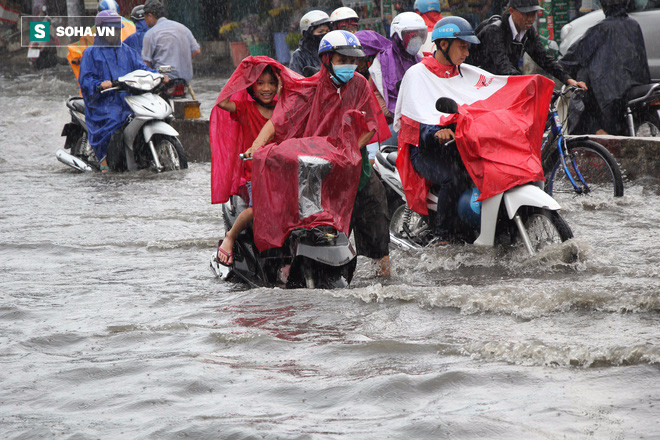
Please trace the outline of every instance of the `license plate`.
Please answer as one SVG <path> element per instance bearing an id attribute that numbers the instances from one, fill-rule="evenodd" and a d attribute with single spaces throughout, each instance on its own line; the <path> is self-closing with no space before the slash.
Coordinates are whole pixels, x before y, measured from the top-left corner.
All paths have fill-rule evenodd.
<path id="1" fill-rule="evenodd" d="M 28 51 L 27 57 L 32 59 L 33 58 L 35 59 L 39 57 L 40 53 L 40 49 L 38 48 L 29 48 Z"/>

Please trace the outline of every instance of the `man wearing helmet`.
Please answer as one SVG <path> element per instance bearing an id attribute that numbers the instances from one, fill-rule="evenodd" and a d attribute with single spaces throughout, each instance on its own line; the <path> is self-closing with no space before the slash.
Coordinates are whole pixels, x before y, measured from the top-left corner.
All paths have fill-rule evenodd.
<path id="1" fill-rule="evenodd" d="M 427 57 L 407 71 L 401 84 L 396 111 L 394 127 L 399 129 L 397 164 L 409 208 L 423 215 L 429 214 L 426 198 L 431 185 L 437 187 L 437 206 L 434 234 L 437 245 L 445 245 L 454 241 L 471 240 L 454 227 L 459 196 L 475 184 L 481 193 L 479 200 L 486 199 L 522 183 L 543 179 L 539 146 L 545 125 L 554 82 L 540 75 L 520 76 L 497 76 L 477 67 L 464 63 L 472 48 L 480 42 L 470 24 L 463 17 L 444 17 L 435 26 L 431 36 L 437 47 L 433 57 Z M 437 98 L 450 97 L 460 106 L 460 114 L 447 114 L 437 107 Z M 456 134 L 456 143 L 447 143 Z"/>
<path id="2" fill-rule="evenodd" d="M 344 30 L 349 32 L 354 33 L 358 30 L 359 17 L 356 12 L 352 9 L 348 7 L 340 7 L 335 9 L 330 16 L 330 18 L 334 30 Z"/>
<path id="3" fill-rule="evenodd" d="M 310 67 L 317 71 L 320 67 L 320 60 L 317 54 L 320 42 L 324 35 L 330 31 L 330 18 L 325 12 L 318 10 L 313 10 L 303 15 L 300 21 L 300 30 L 302 34 L 302 38 L 299 42 L 299 47 L 293 53 L 289 64 L 289 68 L 302 75 L 305 67 Z"/>
<path id="4" fill-rule="evenodd" d="M 467 63 L 480 67 L 496 75 L 522 75 L 523 56 L 526 52 L 534 62 L 544 70 L 568 85 L 577 85 L 586 90 L 586 86 L 583 82 L 579 83 L 570 77 L 557 61 L 547 54 L 533 25 L 541 8 L 538 0 L 509 0 L 508 11 L 500 17 L 494 16 L 487 20 L 484 24 L 479 26 L 478 36 L 484 43 L 474 49 Z"/>
<path id="5" fill-rule="evenodd" d="M 255 150 L 267 144 L 271 139 L 279 143 L 287 139 L 317 136 L 338 137 L 343 116 L 347 111 L 358 110 L 365 115 L 364 131 L 357 141 L 362 155 L 362 170 L 356 198 L 354 204 L 351 225 L 355 232 L 355 239 L 358 254 L 374 259 L 378 266 L 378 275 L 389 276 L 389 217 L 385 192 L 381 182 L 372 171 L 365 148 L 376 132 L 380 110 L 374 98 L 366 79 L 360 75 L 354 75 L 357 66 L 356 59 L 364 56 L 359 39 L 349 32 L 336 30 L 325 35 L 321 41 L 318 51 L 321 62 L 321 70 L 313 77 L 303 80 L 299 86 L 285 91 L 272 116 L 245 154 L 250 158 Z"/>
<path id="6" fill-rule="evenodd" d="M 131 19 L 136 27 L 136 32 L 124 40 L 124 43 L 138 52 L 138 54 L 141 54 L 142 50 L 144 35 L 148 31 L 149 27 L 144 20 L 144 5 L 135 6 L 131 12 Z"/>
<path id="7" fill-rule="evenodd" d="M 568 72 L 589 83 L 589 90 L 584 97 L 584 110 L 579 110 L 574 96 L 569 109 L 569 120 L 571 124 L 571 133 L 626 134 L 626 125 L 623 117 L 626 94 L 631 87 L 650 83 L 651 79 L 643 35 L 639 23 L 628 16 L 626 9 L 629 0 L 601 0 L 603 11 L 606 18 L 587 30 L 583 37 L 572 45 L 560 63 Z"/>
<path id="8" fill-rule="evenodd" d="M 451 224 L 457 215 L 456 208 L 458 199 L 463 190 L 467 188 L 468 176 L 455 144 L 451 146 L 441 145 L 452 139 L 454 134 L 452 128 L 425 124 L 411 118 L 411 107 L 419 104 L 412 101 L 407 94 L 410 87 L 424 83 L 427 77 L 431 77 L 436 81 L 461 75 L 460 66 L 469 54 L 469 44 L 480 44 L 471 26 L 464 18 L 451 16 L 444 18 L 436 23 L 431 37 L 436 47 L 433 57 L 424 57 L 421 62 L 410 68 L 405 74 L 396 108 L 394 128 L 399 130 L 399 151 L 397 163 L 410 208 L 422 214 L 429 214 L 425 201 L 430 182 L 437 187 L 438 207 L 436 214 L 434 234 L 439 245 L 449 244 L 453 238 Z M 418 176 L 423 177 L 427 182 L 420 185 Z M 409 191 L 413 186 L 417 197 L 413 197 Z M 439 96 L 429 96 L 434 102 Z"/>
<path id="9" fill-rule="evenodd" d="M 420 50 L 420 55 L 433 52 L 433 43 L 431 39 L 431 36 L 434 25 L 443 18 L 441 11 L 440 2 L 437 0 L 415 0 L 413 7 L 414 11 L 422 17 L 428 29 L 427 37 Z"/>

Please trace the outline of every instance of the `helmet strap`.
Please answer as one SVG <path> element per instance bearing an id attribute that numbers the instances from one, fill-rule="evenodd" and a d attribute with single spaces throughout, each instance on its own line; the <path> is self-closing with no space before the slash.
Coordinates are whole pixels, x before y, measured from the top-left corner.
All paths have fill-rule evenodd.
<path id="1" fill-rule="evenodd" d="M 442 49 L 441 45 L 440 44 L 436 45 L 445 58 L 450 64 L 450 65 L 454 66 L 454 64 L 450 57 L 449 52 L 451 46 L 454 40 L 452 39 L 447 39 L 448 41 L 448 45 L 446 50 Z"/>
<path id="2" fill-rule="evenodd" d="M 321 63 L 323 64 L 330 74 L 331 76 L 335 78 L 336 82 L 339 86 L 340 87 L 346 84 L 346 83 L 336 76 L 334 69 L 331 62 L 327 63 L 326 63 L 325 59 L 330 60 L 329 56 L 326 58 L 324 55 L 321 59 Z"/>

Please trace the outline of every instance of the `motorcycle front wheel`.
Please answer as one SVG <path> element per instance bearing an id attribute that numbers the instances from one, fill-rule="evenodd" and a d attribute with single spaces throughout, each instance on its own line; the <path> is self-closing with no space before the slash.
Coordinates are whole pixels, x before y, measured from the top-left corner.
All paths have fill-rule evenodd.
<path id="1" fill-rule="evenodd" d="M 154 135 L 153 138 L 154 145 L 157 156 L 163 171 L 168 171 L 184 169 L 188 167 L 187 157 L 180 142 L 176 137 L 167 135 Z M 156 168 L 155 162 L 152 162 L 152 168 Z"/>
<path id="2" fill-rule="evenodd" d="M 548 246 L 558 244 L 573 238 L 573 234 L 570 227 L 559 213 L 558 211 L 535 207 L 526 207 L 520 214 L 523 226 L 528 237 L 533 251 L 537 253 Z M 522 243 L 522 238 L 518 232 L 514 243 Z"/>

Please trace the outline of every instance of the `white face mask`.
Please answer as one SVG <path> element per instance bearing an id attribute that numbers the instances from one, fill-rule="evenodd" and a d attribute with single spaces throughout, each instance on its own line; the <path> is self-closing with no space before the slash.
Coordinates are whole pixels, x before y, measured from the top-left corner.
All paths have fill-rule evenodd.
<path id="1" fill-rule="evenodd" d="M 421 37 L 414 37 L 410 39 L 406 48 L 406 52 L 411 55 L 414 55 L 418 53 L 424 42 Z"/>

